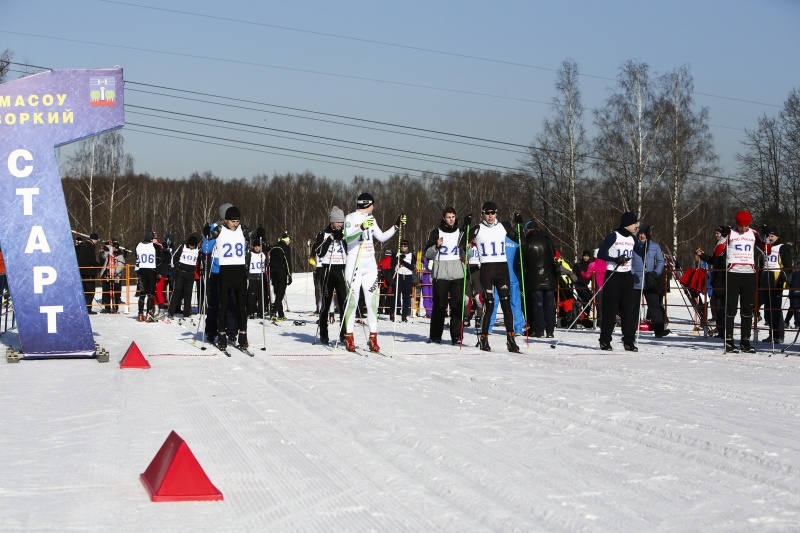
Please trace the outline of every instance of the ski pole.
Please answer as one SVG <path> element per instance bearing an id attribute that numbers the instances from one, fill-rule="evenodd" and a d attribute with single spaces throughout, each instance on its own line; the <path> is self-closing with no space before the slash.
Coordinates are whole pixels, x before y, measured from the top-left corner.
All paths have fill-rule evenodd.
<path id="1" fill-rule="evenodd" d="M 525 323 L 526 351 L 530 351 L 529 334 L 530 325 L 528 323 L 527 302 L 525 286 L 525 277 L 522 250 L 522 237 L 520 225 L 518 221 L 516 225 L 518 240 L 518 251 L 520 262 L 520 276 L 522 293 L 523 307 L 523 319 Z"/>
<path id="2" fill-rule="evenodd" d="M 261 351 L 266 351 L 266 317 L 264 301 L 265 295 L 264 288 L 266 273 L 266 261 L 267 255 L 263 250 L 263 239 L 259 236 L 259 243 L 262 250 L 261 254 L 263 255 L 261 268 L 262 268 L 260 279 L 260 304 L 262 332 L 262 338 L 264 345 L 261 349 Z"/>
<path id="3" fill-rule="evenodd" d="M 647 252 L 649 241 L 649 239 L 645 241 L 644 252 L 644 256 L 642 260 L 642 275 L 640 279 L 640 289 L 638 321 L 637 325 L 636 336 L 636 345 L 639 345 L 639 340 L 641 328 L 642 316 L 642 306 L 643 292 L 645 284 L 645 279 L 647 271 Z"/>
<path id="4" fill-rule="evenodd" d="M 461 350 L 463 346 L 464 328 L 464 323 L 466 303 L 467 296 L 466 293 L 466 289 L 468 266 L 468 260 L 466 250 L 468 246 L 468 241 L 470 229 L 470 224 L 466 224 L 465 231 L 462 236 L 466 235 L 465 244 L 465 248 L 463 256 L 464 261 L 462 265 L 463 276 L 462 293 L 461 319 L 460 328 L 459 349 Z M 459 239 L 459 250 L 461 246 L 460 239 Z"/>
<path id="5" fill-rule="evenodd" d="M 392 315 L 396 318 L 393 322 L 392 354 L 394 355 L 395 351 L 396 323 L 397 325 L 397 306 L 399 293 L 400 275 L 399 271 L 401 262 L 401 253 L 400 253 L 402 238 L 402 223 L 398 228 L 398 241 L 397 264 L 395 269 L 396 283 L 395 293 L 394 310 L 393 308 L 394 313 Z"/>
<path id="6" fill-rule="evenodd" d="M 328 283 L 329 275 L 332 263 L 329 262 L 326 269 L 323 277 L 322 290 L 323 301 L 319 311 L 317 326 L 312 344 L 316 344 L 319 333 L 322 319 L 328 320 L 328 312 L 324 305 L 328 300 Z M 329 303 L 328 307 L 330 307 Z"/>

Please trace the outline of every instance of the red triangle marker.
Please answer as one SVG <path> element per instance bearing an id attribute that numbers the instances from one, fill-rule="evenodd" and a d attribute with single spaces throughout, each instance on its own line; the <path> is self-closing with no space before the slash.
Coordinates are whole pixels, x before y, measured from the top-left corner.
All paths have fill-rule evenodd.
<path id="1" fill-rule="evenodd" d="M 151 368 L 150 364 L 145 358 L 135 342 L 132 342 L 125 354 L 120 362 L 120 368 L 141 368 L 146 369 Z"/>
<path id="2" fill-rule="evenodd" d="M 152 501 L 200 501 L 223 500 L 223 495 L 211 482 L 185 442 L 176 432 L 172 431 L 144 473 L 139 476 L 150 496 Z"/>

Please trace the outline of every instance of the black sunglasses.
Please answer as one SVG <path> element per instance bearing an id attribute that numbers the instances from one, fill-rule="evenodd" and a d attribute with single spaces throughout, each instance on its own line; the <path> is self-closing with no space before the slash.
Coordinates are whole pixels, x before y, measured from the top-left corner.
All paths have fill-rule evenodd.
<path id="1" fill-rule="evenodd" d="M 482 212 L 485 214 L 490 215 L 494 215 L 498 212 L 495 210 L 487 210 Z"/>

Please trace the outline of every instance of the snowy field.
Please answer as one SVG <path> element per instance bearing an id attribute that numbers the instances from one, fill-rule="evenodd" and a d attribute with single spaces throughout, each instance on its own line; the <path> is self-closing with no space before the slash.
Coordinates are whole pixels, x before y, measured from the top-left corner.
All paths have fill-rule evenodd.
<path id="1" fill-rule="evenodd" d="M 316 324 L 293 325 L 293 318 L 312 319 L 313 287 L 299 273 L 289 291 L 290 321 L 264 327 L 254 320 L 248 325 L 255 358 L 231 349 L 232 358 L 192 344 L 195 326 L 137 323 L 134 315 L 92 315 L 96 341 L 112 355 L 106 365 L 93 360 L 29 360 L 0 365 L 0 397 L 2 401 L 0 531 L 194 532 L 203 531 L 411 531 L 415 532 L 550 531 L 650 532 L 655 531 L 800 531 L 800 356 L 785 357 L 761 342 L 755 355 L 723 355 L 721 342 L 695 334 L 678 292 L 671 294 L 672 335 L 661 340 L 642 332 L 639 353 L 624 352 L 617 332 L 613 352 L 600 352 L 597 331 L 556 331 L 557 349 L 543 339 L 521 340 L 522 354 L 508 354 L 499 328 L 490 339 L 494 352 L 479 352 L 472 328 L 463 348 L 427 344 L 428 320 L 422 317 L 394 325 L 382 317 L 379 338 L 385 354 L 366 357 L 312 345 Z M 139 478 L 173 429 L 186 441 L 224 501 L 152 503 Z M 148 370 L 120 369 L 118 363 L 133 340 L 152 366 Z M 0 336 L 3 345 L 20 347 L 14 330 Z M 355 333 L 359 348 L 366 344 L 360 327 Z"/>

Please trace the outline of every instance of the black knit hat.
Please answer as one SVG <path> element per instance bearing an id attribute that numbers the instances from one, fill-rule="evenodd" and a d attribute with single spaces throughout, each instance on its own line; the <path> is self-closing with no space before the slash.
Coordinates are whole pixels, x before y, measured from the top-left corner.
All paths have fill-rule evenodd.
<path id="1" fill-rule="evenodd" d="M 767 235 L 771 235 L 770 234 L 780 237 L 780 231 L 778 227 L 774 226 L 769 226 L 767 231 Z"/>
<path id="2" fill-rule="evenodd" d="M 225 220 L 240 220 L 241 216 L 240 210 L 236 206 L 231 206 L 226 210 L 225 215 Z"/>
<path id="3" fill-rule="evenodd" d="M 626 212 L 622 214 L 620 221 L 620 227 L 626 227 L 638 222 L 638 216 L 631 212 Z"/>
<path id="4" fill-rule="evenodd" d="M 488 201 L 483 204 L 482 208 L 482 212 L 484 213 L 488 211 L 497 211 L 497 206 L 494 202 L 490 201 Z"/>
<path id="5" fill-rule="evenodd" d="M 193 234 L 188 237 L 188 238 L 186 242 L 187 245 L 192 246 L 197 246 L 199 242 L 199 240 L 197 236 Z"/>
<path id="6" fill-rule="evenodd" d="M 358 196 L 357 203 L 357 208 L 361 209 L 366 208 L 374 204 L 374 199 L 372 195 L 368 193 L 362 193 Z"/>

